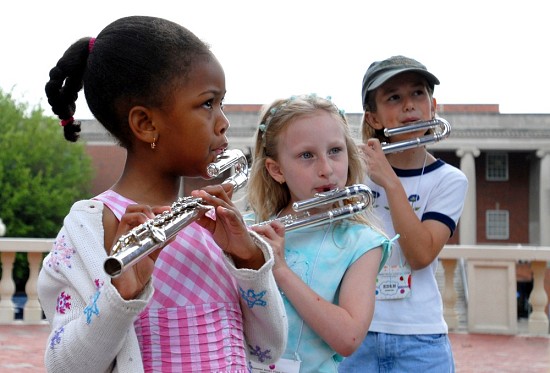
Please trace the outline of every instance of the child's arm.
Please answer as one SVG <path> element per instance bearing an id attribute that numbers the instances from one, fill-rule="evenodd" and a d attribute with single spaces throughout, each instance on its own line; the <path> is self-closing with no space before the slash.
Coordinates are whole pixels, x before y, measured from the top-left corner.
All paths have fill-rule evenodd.
<path id="1" fill-rule="evenodd" d="M 126 302 L 111 283 L 110 279 L 103 271 L 103 261 L 106 257 L 103 238 L 102 215 L 103 204 L 96 201 L 82 201 L 76 203 L 64 221 L 64 225 L 56 239 L 53 249 L 44 260 L 37 286 L 40 301 L 51 327 L 51 332 L 47 342 L 45 357 L 45 365 L 48 371 L 57 372 L 104 372 L 111 371 L 116 360 L 121 359 L 118 365 L 134 371 L 143 370 L 138 344 L 133 325 L 135 317 L 145 308 L 153 293 L 152 284 L 148 282 L 137 298 Z"/>
<path id="2" fill-rule="evenodd" d="M 382 254 L 381 248 L 372 249 L 361 256 L 347 271 L 342 280 L 338 305 L 333 304 L 320 296 L 307 285 L 288 266 L 284 257 L 284 231 L 279 222 L 274 221 L 269 225 L 253 228 L 259 233 L 263 235 L 273 248 L 275 256 L 274 274 L 279 288 L 295 308 L 305 322 L 335 351 L 342 356 L 348 356 L 355 351 L 364 339 L 370 325 L 374 310 L 376 278 L 378 272 Z"/>
<path id="3" fill-rule="evenodd" d="M 413 210 L 402 185 L 383 152 L 380 143 L 377 139 L 369 139 L 367 145 L 360 146 L 364 152 L 369 176 L 371 180 L 385 189 L 387 196 L 393 224 L 395 232 L 400 235 L 399 242 L 403 253 L 411 268 L 417 270 L 425 267 L 435 260 L 450 237 L 451 232 L 445 224 L 435 220 L 421 221 Z"/>
<path id="4" fill-rule="evenodd" d="M 381 248 L 366 253 L 352 265 L 346 273 L 342 283 L 338 306 L 323 299 L 308 286 L 293 272 L 286 266 L 275 272 L 276 280 L 281 290 L 293 305 L 304 320 L 329 346 L 342 356 L 348 356 L 357 349 L 365 337 L 371 322 L 374 310 L 374 300 L 376 278 L 381 257 Z"/>
<path id="5" fill-rule="evenodd" d="M 119 222 L 112 211 L 108 208 L 103 208 L 103 217 L 104 239 L 107 255 L 111 255 L 111 249 L 118 238 L 127 232 L 164 211 L 169 210 L 170 206 L 158 207 L 151 207 L 147 205 L 142 205 L 134 204 L 127 207 Z M 146 285 L 150 280 L 154 269 L 154 264 L 161 250 L 160 248 L 143 258 L 116 278 L 110 280 L 122 298 L 126 300 L 130 300 L 136 298 L 143 290 Z"/>

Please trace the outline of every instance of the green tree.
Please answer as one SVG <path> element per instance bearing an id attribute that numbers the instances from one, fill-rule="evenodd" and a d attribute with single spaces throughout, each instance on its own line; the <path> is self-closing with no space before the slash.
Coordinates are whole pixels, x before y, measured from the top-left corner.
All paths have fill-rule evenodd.
<path id="1" fill-rule="evenodd" d="M 71 143 L 65 140 L 57 119 L 45 116 L 41 107 L 30 109 L 26 103 L 17 103 L 10 94 L 3 92 L 0 88 L 0 217 L 6 225 L 6 237 L 24 237 L 47 238 L 55 237 L 62 224 L 64 218 L 73 203 L 77 200 L 90 197 L 89 189 L 93 175 L 90 158 L 87 154 L 83 143 Z M 26 260 L 16 260 L 15 277 L 25 276 Z"/>

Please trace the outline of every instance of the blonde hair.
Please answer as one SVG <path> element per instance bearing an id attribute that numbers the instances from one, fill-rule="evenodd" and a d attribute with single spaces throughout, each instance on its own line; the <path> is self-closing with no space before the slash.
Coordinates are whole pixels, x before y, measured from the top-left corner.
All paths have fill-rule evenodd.
<path id="1" fill-rule="evenodd" d="M 313 114 L 319 111 L 324 111 L 333 116 L 342 127 L 346 143 L 348 158 L 348 174 L 346 182 L 346 186 L 362 182 L 364 178 L 364 172 L 362 162 L 357 145 L 352 137 L 346 117 L 343 111 L 339 110 L 330 100 L 313 95 L 300 95 L 285 99 L 279 99 L 264 107 L 261 114 L 259 128 L 256 134 L 254 154 L 248 186 L 248 201 L 256 216 L 256 221 L 264 221 L 270 219 L 290 203 L 290 192 L 286 183 L 280 184 L 272 178 L 265 167 L 265 163 L 268 158 L 278 161 L 279 154 L 277 153 L 279 136 L 283 130 L 297 119 Z M 357 214 L 352 219 L 367 224 L 371 225 L 364 214 Z"/>

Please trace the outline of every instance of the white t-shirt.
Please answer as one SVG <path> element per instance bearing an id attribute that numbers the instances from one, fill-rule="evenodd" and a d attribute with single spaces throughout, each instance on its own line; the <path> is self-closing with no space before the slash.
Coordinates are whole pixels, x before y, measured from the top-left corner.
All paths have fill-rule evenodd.
<path id="1" fill-rule="evenodd" d="M 402 299 L 382 300 L 377 300 L 373 319 L 369 331 L 393 334 L 431 334 L 448 333 L 448 328 L 443 316 L 443 308 L 441 295 L 438 288 L 435 275 L 438 263 L 437 259 L 421 270 L 412 270 L 410 296 Z M 466 176 L 457 168 L 445 163 L 440 159 L 422 169 L 407 170 L 393 169 L 401 181 L 410 202 L 416 214 L 421 221 L 430 220 L 437 220 L 448 226 L 452 234 L 455 229 L 463 209 L 468 182 Z M 375 196 L 374 204 L 375 212 L 381 220 L 385 231 L 389 237 L 393 237 L 396 233 L 393 227 L 385 190 L 370 180 L 366 180 L 366 184 L 371 188 Z M 392 254 L 386 265 L 398 265 L 406 261 L 397 240 L 393 245 Z"/>

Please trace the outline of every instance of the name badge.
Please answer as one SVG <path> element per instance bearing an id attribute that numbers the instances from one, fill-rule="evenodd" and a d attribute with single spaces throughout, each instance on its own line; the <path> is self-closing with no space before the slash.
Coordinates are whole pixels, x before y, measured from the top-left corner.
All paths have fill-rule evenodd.
<path id="1" fill-rule="evenodd" d="M 266 365 L 254 362 L 250 362 L 251 370 L 252 373 L 299 373 L 301 361 L 281 358 L 276 363 Z"/>
<path id="2" fill-rule="evenodd" d="M 411 294 L 411 268 L 407 265 L 385 265 L 378 275 L 376 282 L 376 300 L 390 300 L 408 298 Z"/>

